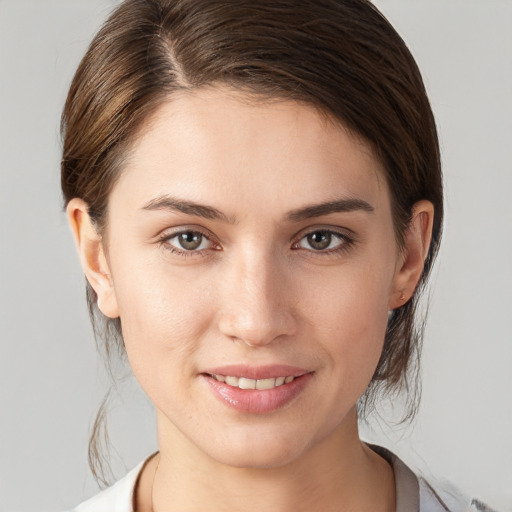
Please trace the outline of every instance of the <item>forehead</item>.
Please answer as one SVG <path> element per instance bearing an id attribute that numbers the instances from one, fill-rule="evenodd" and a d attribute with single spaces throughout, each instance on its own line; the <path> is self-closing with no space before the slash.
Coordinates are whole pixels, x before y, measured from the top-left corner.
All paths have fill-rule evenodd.
<path id="1" fill-rule="evenodd" d="M 258 207 L 292 209 L 299 203 L 309 202 L 314 203 L 342 197 L 359 197 L 373 202 L 378 207 L 380 203 L 388 203 L 388 192 L 381 164 L 368 145 L 341 125 L 311 106 L 294 101 L 258 100 L 243 93 L 224 88 L 217 87 L 176 94 L 160 107 L 145 126 L 133 147 L 111 199 L 121 196 L 135 207 L 157 195 L 170 194 L 199 202 L 205 201 L 222 209 Z"/>

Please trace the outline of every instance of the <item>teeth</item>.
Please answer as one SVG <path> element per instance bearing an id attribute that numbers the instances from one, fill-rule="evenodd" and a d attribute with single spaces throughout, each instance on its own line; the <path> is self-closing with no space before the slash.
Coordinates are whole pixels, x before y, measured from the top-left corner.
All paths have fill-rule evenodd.
<path id="1" fill-rule="evenodd" d="M 257 381 L 252 379 L 244 378 L 239 378 L 238 387 L 241 389 L 255 389 Z"/>
<path id="2" fill-rule="evenodd" d="M 230 376 L 226 376 L 225 379 L 225 383 L 229 385 L 234 387 L 238 387 L 239 383 L 239 379 L 236 377 Z"/>
<path id="3" fill-rule="evenodd" d="M 284 384 L 285 380 L 285 377 L 277 377 L 276 380 L 276 386 L 280 386 L 280 385 Z"/>
<path id="4" fill-rule="evenodd" d="M 275 387 L 275 379 L 273 378 L 270 378 L 266 379 L 261 379 L 256 381 L 256 389 L 261 390 L 266 390 L 271 389 Z"/>
<path id="5" fill-rule="evenodd" d="M 239 378 L 234 376 L 212 375 L 218 382 L 224 382 L 230 386 L 246 390 L 268 390 L 291 382 L 296 378 L 293 376 L 281 377 L 256 380 L 242 377 Z"/>

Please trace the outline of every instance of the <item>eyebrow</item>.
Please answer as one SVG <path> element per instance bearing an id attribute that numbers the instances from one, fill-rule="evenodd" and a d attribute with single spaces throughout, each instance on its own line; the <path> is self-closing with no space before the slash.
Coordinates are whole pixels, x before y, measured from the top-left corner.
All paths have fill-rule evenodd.
<path id="1" fill-rule="evenodd" d="M 219 220 L 230 223 L 234 223 L 236 221 L 229 217 L 219 210 L 213 207 L 196 203 L 192 201 L 174 198 L 170 196 L 166 195 L 151 200 L 142 207 L 142 210 L 153 211 L 164 210 L 174 212 L 180 212 L 189 215 L 197 216 L 212 220 Z"/>
<path id="2" fill-rule="evenodd" d="M 151 211 L 156 211 L 161 210 L 175 212 L 180 212 L 189 215 L 199 216 L 211 220 L 220 220 L 232 224 L 236 223 L 236 219 L 228 216 L 216 208 L 186 200 L 175 198 L 167 195 L 163 195 L 151 200 L 142 207 L 142 210 Z M 374 207 L 364 200 L 350 198 L 352 199 L 340 199 L 317 204 L 310 205 L 290 211 L 285 217 L 289 222 L 297 222 L 334 213 L 343 213 L 357 211 L 362 211 L 370 213 L 374 213 Z"/>
<path id="3" fill-rule="evenodd" d="M 364 200 L 358 199 L 340 199 L 323 203 L 311 205 L 291 211 L 286 216 L 287 220 L 294 222 L 297 222 L 308 219 L 336 213 L 343 213 L 357 211 L 363 211 L 369 213 L 374 213 L 374 207 Z"/>

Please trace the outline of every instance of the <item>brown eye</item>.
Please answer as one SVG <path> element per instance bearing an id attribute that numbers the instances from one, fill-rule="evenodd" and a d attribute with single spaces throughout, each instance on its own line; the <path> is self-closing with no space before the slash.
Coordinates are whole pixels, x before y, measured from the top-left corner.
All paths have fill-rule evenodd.
<path id="1" fill-rule="evenodd" d="M 178 235 L 178 241 L 182 248 L 188 250 L 196 250 L 201 244 L 203 238 L 201 234 L 193 232 L 185 232 L 187 233 L 182 233 Z"/>
<path id="2" fill-rule="evenodd" d="M 170 245 L 179 250 L 190 251 L 197 251 L 210 248 L 211 243 L 206 236 L 199 232 L 195 231 L 183 231 L 185 232 L 178 233 L 167 240 Z"/>
<path id="3" fill-rule="evenodd" d="M 327 252 L 333 250 L 340 249 L 350 243 L 345 235 L 335 232 L 327 230 L 318 230 L 309 233 L 302 238 L 295 247 L 302 249 L 306 249 L 314 251 L 323 251 Z"/>
<path id="4" fill-rule="evenodd" d="M 317 232 L 311 233 L 307 236 L 307 240 L 311 248 L 318 250 L 324 250 L 326 249 L 331 245 L 332 237 L 331 233 L 324 231 L 319 231 Z"/>

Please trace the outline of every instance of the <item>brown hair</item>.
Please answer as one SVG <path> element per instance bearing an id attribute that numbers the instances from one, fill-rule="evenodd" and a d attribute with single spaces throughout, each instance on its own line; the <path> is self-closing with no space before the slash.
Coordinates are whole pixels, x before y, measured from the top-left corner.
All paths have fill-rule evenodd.
<path id="1" fill-rule="evenodd" d="M 424 285 L 439 246 L 443 214 L 441 165 L 435 123 L 419 70 L 404 42 L 389 23 L 368 0 L 125 0 L 116 9 L 93 40 L 74 77 L 62 116 L 63 153 L 62 166 L 62 187 L 65 203 L 76 196 L 85 200 L 99 233 L 105 228 L 108 199 L 131 146 L 141 128 L 155 110 L 176 91 L 220 83 L 257 96 L 294 100 L 312 105 L 340 122 L 369 143 L 383 163 L 391 195 L 396 237 L 400 245 L 415 202 L 422 199 L 431 200 L 435 209 L 433 236 L 421 281 L 411 300 L 393 312 L 389 318 L 383 353 L 371 383 L 360 404 L 372 404 L 378 390 L 409 389 L 411 369 L 417 368 L 421 340 L 422 322 L 415 321 L 419 289 Z M 121 354 L 124 350 L 119 319 L 107 319 L 97 309 L 95 292 L 87 285 L 89 309 L 97 337 L 104 339 L 108 355 L 114 346 Z M 101 469 L 96 447 L 101 415 L 96 420 L 90 445 L 91 467 Z M 412 416 L 418 394 L 413 391 L 409 411 Z"/>

